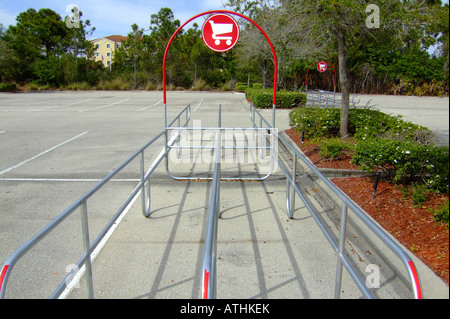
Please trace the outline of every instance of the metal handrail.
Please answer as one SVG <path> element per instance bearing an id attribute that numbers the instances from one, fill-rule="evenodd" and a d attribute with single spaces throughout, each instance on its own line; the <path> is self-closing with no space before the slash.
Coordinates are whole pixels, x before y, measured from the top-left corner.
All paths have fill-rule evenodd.
<path id="1" fill-rule="evenodd" d="M 342 106 L 342 94 L 335 91 L 334 92 L 330 91 L 320 90 L 308 90 L 304 92 L 307 97 L 307 105 L 314 107 L 325 107 L 338 108 Z M 360 97 L 352 96 L 349 102 L 351 107 L 356 107 L 360 101 Z"/>
<path id="2" fill-rule="evenodd" d="M 0 273 L 0 299 L 5 298 L 6 290 L 9 277 L 16 263 L 38 243 L 67 218 L 81 207 L 82 227 L 82 232 L 84 249 L 84 253 L 80 260 L 76 263 L 75 269 L 85 269 L 86 279 L 89 299 L 94 297 L 92 273 L 91 268 L 91 256 L 99 244 L 132 200 L 141 190 L 143 215 L 148 216 L 150 209 L 150 197 L 149 178 L 170 149 L 171 145 L 163 150 L 144 175 L 144 152 L 154 143 L 167 133 L 165 129 L 143 146 L 114 170 L 59 215 L 51 222 L 13 253 L 5 262 Z M 140 155 L 140 166 L 141 180 L 124 203 L 95 239 L 91 244 L 89 237 L 87 201 L 108 182 L 133 161 Z M 68 279 L 73 278 L 74 275 L 73 270 L 63 280 L 50 297 L 51 298 L 58 298 L 67 287 Z M 181 118 L 182 114 L 186 112 L 186 126 L 190 120 L 190 104 L 180 112 L 170 124 L 171 125 Z M 173 144 L 176 140 L 175 138 L 169 141 L 168 144 Z M 145 192 L 145 184 L 147 184 L 147 192 Z"/>
<path id="3" fill-rule="evenodd" d="M 221 169 L 221 133 L 218 129 L 217 139 L 215 164 L 210 199 L 208 221 L 204 250 L 202 269 L 202 290 L 201 295 L 203 299 L 212 299 L 216 298 L 216 262 L 217 240 L 217 234 L 218 222 L 220 211 L 220 191 Z"/>
<path id="4" fill-rule="evenodd" d="M 420 280 L 413 262 L 409 255 L 376 224 L 348 197 L 334 184 L 319 171 L 310 161 L 275 130 L 274 133 L 281 142 L 293 155 L 293 168 L 291 173 L 278 158 L 278 164 L 285 175 L 287 180 L 286 199 L 287 212 L 289 217 L 293 218 L 295 202 L 294 192 L 302 199 L 303 203 L 310 213 L 334 250 L 338 255 L 335 288 L 335 298 L 339 298 L 341 290 L 342 271 L 342 267 L 345 267 L 360 290 L 366 298 L 373 298 L 372 294 L 367 288 L 347 258 L 344 254 L 344 248 L 348 208 L 350 208 L 359 219 L 371 230 L 373 234 L 385 244 L 401 261 L 405 267 L 409 278 L 414 298 L 419 299 L 423 298 Z M 314 209 L 308 202 L 296 183 L 297 168 L 297 164 L 298 158 L 337 196 L 342 203 L 342 212 L 339 239 L 337 243 L 322 223 Z M 264 122 L 267 126 L 271 126 L 251 103 L 250 108 L 251 119 L 256 127 L 256 115 L 260 116 L 260 126 Z"/>

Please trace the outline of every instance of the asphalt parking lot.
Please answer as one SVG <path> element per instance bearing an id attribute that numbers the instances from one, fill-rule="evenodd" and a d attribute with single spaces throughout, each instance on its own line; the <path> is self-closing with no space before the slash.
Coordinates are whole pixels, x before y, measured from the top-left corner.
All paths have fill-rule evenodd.
<path id="1" fill-rule="evenodd" d="M 0 243 L 0 263 L 81 196 L 164 128 L 162 92 L 127 92 L 93 91 L 89 92 L 57 92 L 10 94 L 0 94 Z M 276 173 L 272 179 L 263 183 L 225 183 L 221 197 L 224 214 L 219 229 L 220 256 L 218 262 L 222 270 L 219 276 L 219 298 L 332 298 L 336 262 L 334 253 L 300 203 L 297 218 L 289 221 L 285 212 L 285 181 Z M 140 211 L 139 202 L 132 206 L 94 265 L 96 298 L 198 298 L 200 293 L 199 265 L 205 229 L 205 208 L 208 204 L 210 183 L 181 183 L 170 180 L 162 169 L 157 171 L 152 188 L 154 202 L 152 218 L 145 219 Z M 11 277 L 11 296 L 21 298 L 41 298 L 47 296 L 68 272 L 68 266 L 76 262 L 82 253 L 83 245 L 80 235 L 80 216 L 76 215 L 41 243 L 17 265 L 17 275 Z M 187 105 L 191 105 L 193 120 L 201 121 L 203 127 L 216 126 L 218 105 L 222 105 L 222 127 L 250 127 L 248 110 L 243 94 L 199 92 L 168 92 L 169 118 L 173 117 Z M 89 224 L 91 239 L 101 230 L 139 181 L 139 163 L 135 162 L 122 172 L 89 203 Z M 279 110 L 275 124 L 279 131 L 289 128 L 288 110 Z M 360 293 L 352 282 L 344 276 L 345 288 L 344 298 L 360 298 Z M 146 163 L 151 163 L 164 146 L 161 139 L 146 157 Z M 402 294 L 394 286 L 381 293 L 383 297 L 401 298 Z M 71 298 L 85 298 L 82 287 L 74 290 Z M 448 135 L 448 121 L 440 125 L 439 132 Z M 271 120 L 271 111 L 264 111 L 267 120 Z"/>

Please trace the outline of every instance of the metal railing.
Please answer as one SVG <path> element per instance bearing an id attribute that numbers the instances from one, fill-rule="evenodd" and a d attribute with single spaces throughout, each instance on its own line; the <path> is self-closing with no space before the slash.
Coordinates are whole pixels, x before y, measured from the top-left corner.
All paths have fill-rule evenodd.
<path id="1" fill-rule="evenodd" d="M 202 268 L 202 290 L 201 295 L 203 299 L 212 299 L 216 298 L 217 287 L 216 286 L 216 263 L 217 241 L 218 221 L 220 213 L 220 191 L 221 169 L 221 133 L 219 129 L 217 136 L 215 163 L 210 199 L 208 215 L 208 222 L 204 250 Z"/>
<path id="2" fill-rule="evenodd" d="M 151 197 L 150 186 L 150 177 L 163 159 L 168 163 L 168 151 L 176 148 L 183 128 L 187 128 L 191 114 L 189 105 L 178 114 L 171 123 L 166 124 L 166 128 L 136 152 L 116 169 L 107 176 L 10 256 L 5 263 L 0 273 L 0 299 L 5 297 L 8 279 L 17 262 L 25 255 L 39 242 L 62 223 L 68 217 L 79 210 L 81 214 L 82 230 L 84 253 L 75 266 L 84 270 L 89 298 L 94 298 L 94 286 L 91 265 L 91 258 L 92 254 L 126 208 L 140 192 L 143 215 L 148 217 L 150 212 Z M 293 166 L 291 170 L 279 160 L 277 152 L 271 150 L 270 155 L 286 176 L 286 206 L 288 217 L 293 218 L 295 207 L 295 196 L 298 195 L 333 249 L 337 254 L 337 261 L 335 281 L 335 299 L 340 297 L 342 277 L 344 267 L 365 297 L 373 299 L 373 296 L 346 255 L 344 247 L 346 238 L 346 230 L 348 209 L 352 210 L 356 217 L 366 225 L 372 233 L 383 242 L 385 246 L 397 256 L 405 267 L 410 281 L 412 291 L 415 298 L 422 298 L 421 284 L 413 262 L 407 253 L 378 226 L 356 205 L 339 189 L 330 181 L 301 153 L 284 138 L 268 123 L 254 106 L 250 104 L 250 118 L 253 123 L 253 129 L 260 130 L 267 130 L 266 138 L 279 141 L 289 152 L 293 160 Z M 88 214 L 88 200 L 107 183 L 134 160 L 139 157 L 140 161 L 140 182 L 113 217 L 107 224 L 91 244 L 89 237 Z M 214 172 L 212 178 L 212 185 L 210 197 L 208 223 L 204 249 L 202 269 L 202 298 L 216 298 L 216 257 L 218 220 L 220 213 L 220 181 L 223 180 L 221 173 L 222 142 L 221 111 L 219 107 L 219 125 L 216 129 L 214 150 L 215 154 Z M 336 241 L 319 217 L 317 212 L 309 203 L 297 182 L 297 168 L 299 161 L 310 169 L 330 190 L 341 201 L 341 219 L 338 238 Z M 164 135 L 165 137 L 165 146 L 145 174 L 144 152 Z M 71 271 L 52 294 L 50 298 L 58 298 L 67 287 L 68 279 L 75 275 Z M 172 135 L 169 140 L 168 131 L 175 122 L 178 126 L 176 134 Z M 186 122 L 181 124 L 182 115 L 186 114 Z M 275 148 L 272 141 L 270 147 Z"/>
<path id="3" fill-rule="evenodd" d="M 5 298 L 8 280 L 17 262 L 71 215 L 80 210 L 81 214 L 82 233 L 83 241 L 84 253 L 73 269 L 64 279 L 55 290 L 50 297 L 51 299 L 58 298 L 68 286 L 70 279 L 74 277 L 76 269 L 79 271 L 84 271 L 87 285 L 88 297 L 93 299 L 94 293 L 92 272 L 91 265 L 91 258 L 92 254 L 109 231 L 127 207 L 141 191 L 142 209 L 144 216 L 149 216 L 150 208 L 150 177 L 176 141 L 176 135 L 167 143 L 168 147 L 163 149 L 156 159 L 145 174 L 144 161 L 144 154 L 150 146 L 166 134 L 167 130 L 164 130 L 153 138 L 102 180 L 58 216 L 11 255 L 4 264 L 0 273 L 0 298 Z M 88 200 L 92 197 L 120 172 L 132 162 L 136 157 L 140 157 L 140 181 L 120 208 L 91 244 L 89 236 L 88 215 Z M 182 125 L 187 126 L 190 120 L 190 105 L 187 105 L 175 118 L 168 126 L 173 125 L 176 121 L 180 127 L 180 120 L 183 114 L 186 114 L 186 122 Z"/>
<path id="4" fill-rule="evenodd" d="M 321 107 L 340 108 L 342 105 L 342 94 L 334 92 L 321 90 L 314 91 L 309 89 L 306 93 L 307 97 L 307 105 L 314 107 Z M 350 96 L 350 107 L 356 107 L 359 102 L 360 104 L 360 98 L 355 96 Z"/>
<path id="5" fill-rule="evenodd" d="M 335 298 L 340 298 L 343 266 L 347 270 L 353 280 L 364 296 L 371 299 L 373 296 L 363 281 L 358 275 L 356 270 L 344 253 L 344 246 L 346 238 L 346 230 L 348 209 L 351 209 L 357 218 L 364 223 L 375 236 L 392 252 L 399 258 L 405 268 L 410 282 L 411 288 L 414 298 L 418 299 L 422 299 L 422 291 L 419 277 L 413 262 L 409 255 L 377 225 L 350 199 L 336 186 L 327 178 L 301 153 L 295 148 L 284 138 L 275 131 L 273 132 L 285 148 L 289 151 L 293 158 L 293 166 L 291 172 L 278 158 L 278 164 L 285 175 L 287 180 L 286 193 L 286 207 L 289 218 L 293 218 L 295 207 L 295 193 L 301 198 L 303 203 L 338 256 L 337 261 L 335 284 Z M 339 200 L 342 204 L 341 211 L 341 219 L 339 231 L 339 237 L 337 242 L 333 237 L 322 222 L 314 208 L 309 203 L 297 183 L 297 167 L 299 160 L 311 170 L 330 190 Z M 268 128 L 270 125 L 253 105 L 250 105 L 250 117 L 256 127 L 256 114 L 259 118 L 260 128 L 264 123 Z"/>

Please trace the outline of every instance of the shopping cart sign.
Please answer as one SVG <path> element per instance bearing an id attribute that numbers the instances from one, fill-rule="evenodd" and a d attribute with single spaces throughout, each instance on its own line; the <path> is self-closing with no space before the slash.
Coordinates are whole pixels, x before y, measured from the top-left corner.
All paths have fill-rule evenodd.
<path id="1" fill-rule="evenodd" d="M 235 46 L 239 39 L 240 33 L 239 27 L 235 19 L 228 15 L 224 14 L 214 14 L 207 19 L 203 25 L 202 30 L 202 37 L 205 44 L 212 50 L 218 52 L 225 52 L 231 49 Z"/>
<path id="2" fill-rule="evenodd" d="M 319 72 L 325 72 L 327 69 L 327 63 L 325 62 L 319 62 L 317 68 Z"/>

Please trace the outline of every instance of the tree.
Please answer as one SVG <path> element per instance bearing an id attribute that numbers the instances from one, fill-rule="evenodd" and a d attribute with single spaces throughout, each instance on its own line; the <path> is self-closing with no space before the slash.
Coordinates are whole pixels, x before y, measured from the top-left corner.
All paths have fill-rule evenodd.
<path id="1" fill-rule="evenodd" d="M 138 88 L 137 87 L 137 70 L 138 60 L 140 57 L 140 55 L 143 51 L 143 36 L 144 30 L 139 28 L 138 24 L 132 24 L 132 32 L 128 34 L 127 40 L 123 42 L 121 48 L 125 55 L 127 60 L 132 62 L 133 67 L 134 83 L 134 89 Z"/>
<path id="2" fill-rule="evenodd" d="M 13 50 L 9 46 L 7 42 L 3 39 L 4 31 L 5 30 L 2 24 L 0 22 L 0 82 L 6 81 L 10 81 L 14 80 L 14 73 L 13 71 L 15 66 L 18 62 Z"/>
<path id="3" fill-rule="evenodd" d="M 17 19 L 17 24 L 8 28 L 4 35 L 5 42 L 8 42 L 9 48 L 14 51 L 18 61 L 16 66 L 17 80 L 25 80 L 33 77 L 33 65 L 39 59 L 44 59 L 50 56 L 58 56 L 65 51 L 62 41 L 67 32 L 67 28 L 59 15 L 50 9 L 42 9 L 37 12 L 35 9 L 28 9 L 26 12 L 20 13 Z"/>
<path id="4" fill-rule="evenodd" d="M 295 12 L 299 26 L 306 24 L 314 26 L 310 35 L 317 38 L 330 40 L 330 45 L 334 44 L 337 49 L 339 65 L 339 81 L 342 98 L 340 125 L 340 135 L 344 138 L 349 137 L 349 102 L 350 88 L 349 83 L 348 56 L 349 51 L 364 39 L 383 39 L 384 41 L 410 43 L 426 39 L 426 23 L 430 21 L 430 15 L 424 1 L 411 1 L 389 0 L 379 2 L 377 6 L 369 5 L 367 0 L 322 0 L 318 1 L 306 0 L 281 0 L 283 5 L 289 7 L 289 12 Z M 379 13 L 380 23 L 371 19 L 378 19 L 377 13 Z M 385 38 L 388 33 L 389 37 Z"/>
<path id="5" fill-rule="evenodd" d="M 236 11 L 248 16 L 259 25 L 268 35 L 275 48 L 278 62 L 278 77 L 277 81 L 279 85 L 283 85 L 283 81 L 286 74 L 291 69 L 298 59 L 312 57 L 320 55 L 323 51 L 327 43 L 320 38 L 311 35 L 311 28 L 307 25 L 299 25 L 297 17 L 291 6 L 284 5 L 279 1 L 275 1 L 261 0 L 257 1 L 235 0 L 230 0 L 226 5 L 233 7 Z M 264 88 L 267 78 L 268 69 L 273 66 L 272 61 L 272 53 L 265 38 L 261 34 L 253 25 L 245 21 L 242 25 L 241 39 L 238 49 L 239 58 L 248 61 L 255 61 L 260 67 L 262 74 Z"/>

